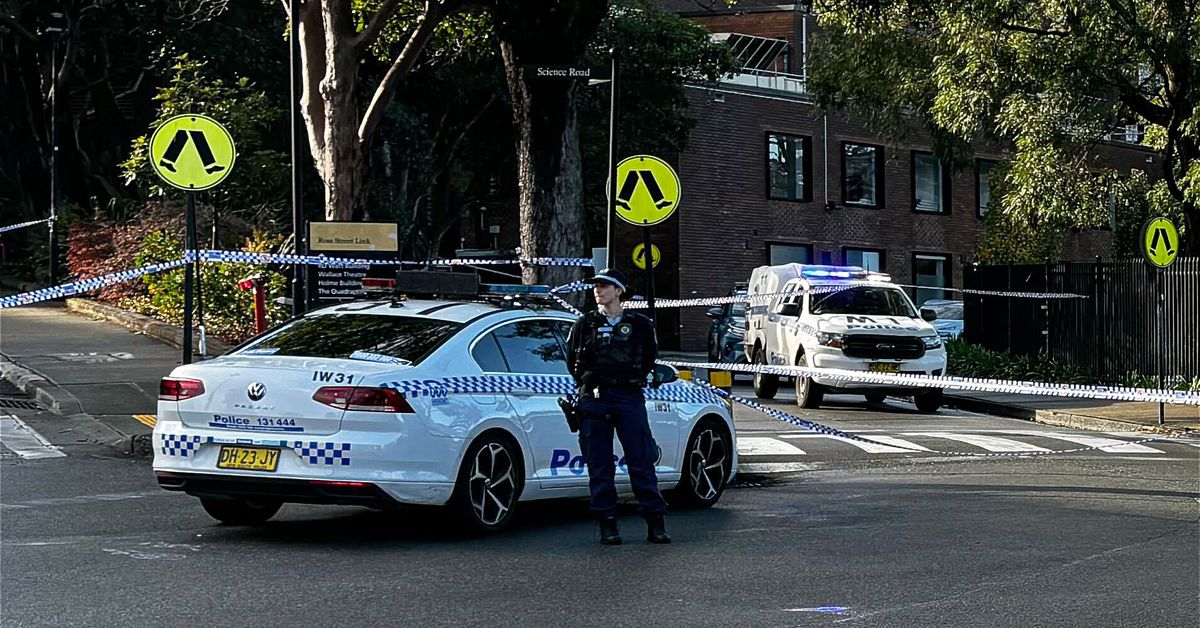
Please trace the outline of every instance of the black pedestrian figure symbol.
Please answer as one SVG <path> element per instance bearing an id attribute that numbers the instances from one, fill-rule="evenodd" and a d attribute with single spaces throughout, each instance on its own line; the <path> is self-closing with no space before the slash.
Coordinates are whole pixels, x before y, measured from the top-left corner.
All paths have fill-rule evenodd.
<path id="1" fill-rule="evenodd" d="M 203 131 L 178 129 L 159 163 L 159 165 L 173 173 L 177 172 L 175 168 L 175 163 L 188 143 L 189 138 L 195 146 L 206 173 L 211 174 L 224 170 L 225 166 L 218 164 Z"/>
<path id="2" fill-rule="evenodd" d="M 1156 227 L 1150 250 L 1156 254 L 1158 250 L 1160 237 L 1163 240 L 1167 247 L 1167 256 L 1174 256 L 1176 251 L 1172 246 L 1171 240 L 1167 230 L 1163 227 Z"/>
<path id="3" fill-rule="evenodd" d="M 617 205 L 627 211 L 632 211 L 628 204 L 636 190 L 639 180 L 645 185 L 656 208 L 661 210 L 673 204 L 673 200 L 666 199 L 652 171 L 648 170 L 629 171 L 615 200 Z"/>

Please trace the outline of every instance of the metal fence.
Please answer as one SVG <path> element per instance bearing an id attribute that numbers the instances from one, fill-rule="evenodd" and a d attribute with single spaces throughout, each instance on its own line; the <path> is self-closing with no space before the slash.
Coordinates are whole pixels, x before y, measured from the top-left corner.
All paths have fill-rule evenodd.
<path id="1" fill-rule="evenodd" d="M 1047 355 L 1056 360 L 1074 364 L 1106 381 L 1121 382 L 1130 372 L 1154 376 L 1161 355 L 1164 377 L 1190 380 L 1200 376 L 1200 258 L 1180 258 L 1170 267 L 1161 271 L 1138 259 L 1088 263 L 1064 263 L 1036 265 L 968 266 L 963 271 L 965 289 L 1074 293 L 1088 296 L 1084 299 L 1035 299 L 972 295 L 964 295 L 964 339 L 974 344 L 1019 355 Z M 1156 299 L 1159 276 L 1163 283 L 1164 305 L 1161 341 Z"/>

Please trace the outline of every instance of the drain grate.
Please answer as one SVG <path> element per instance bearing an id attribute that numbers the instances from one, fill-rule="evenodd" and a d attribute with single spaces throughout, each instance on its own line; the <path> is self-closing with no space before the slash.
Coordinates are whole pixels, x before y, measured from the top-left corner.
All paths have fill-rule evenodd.
<path id="1" fill-rule="evenodd" d="M 39 410 L 40 406 L 36 402 L 24 399 L 12 399 L 0 398 L 0 408 L 18 409 Z"/>

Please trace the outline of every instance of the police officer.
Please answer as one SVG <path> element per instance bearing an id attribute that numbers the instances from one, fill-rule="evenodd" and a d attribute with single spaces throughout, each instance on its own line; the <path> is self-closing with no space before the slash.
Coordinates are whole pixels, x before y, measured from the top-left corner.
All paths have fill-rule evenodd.
<path id="1" fill-rule="evenodd" d="M 626 466 L 634 493 L 647 524 L 647 541 L 654 543 L 670 543 L 664 520 L 666 504 L 658 488 L 655 466 L 659 453 L 649 425 L 642 388 L 650 382 L 657 354 L 657 344 L 653 322 L 644 315 L 624 311 L 621 302 L 627 291 L 627 279 L 619 270 L 605 269 L 587 281 L 593 284 L 593 293 L 598 309 L 584 314 L 573 325 L 568 338 L 568 365 L 580 391 L 580 446 L 588 468 L 592 510 L 599 519 L 600 543 L 614 546 L 622 542 L 617 521 L 616 465 L 613 450 L 614 428 L 624 450 Z"/>

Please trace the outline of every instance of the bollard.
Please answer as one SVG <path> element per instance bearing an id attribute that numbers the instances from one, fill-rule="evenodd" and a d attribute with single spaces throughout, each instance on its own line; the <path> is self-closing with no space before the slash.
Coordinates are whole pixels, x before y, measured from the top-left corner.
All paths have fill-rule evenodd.
<path id="1" fill-rule="evenodd" d="M 679 370 L 679 379 L 691 381 L 695 378 L 706 380 L 711 385 L 728 393 L 732 393 L 732 372 L 720 370 L 711 370 L 701 368 L 694 372 L 690 370 Z M 723 399 L 729 406 L 731 413 L 733 410 L 733 400 L 727 397 Z"/>
<path id="2" fill-rule="evenodd" d="M 255 325 L 255 333 L 260 334 L 266 331 L 267 327 L 266 308 L 266 291 L 265 280 L 263 276 L 258 274 L 245 278 L 238 282 L 238 286 L 243 290 L 254 289 L 254 304 L 253 308 Z"/>

